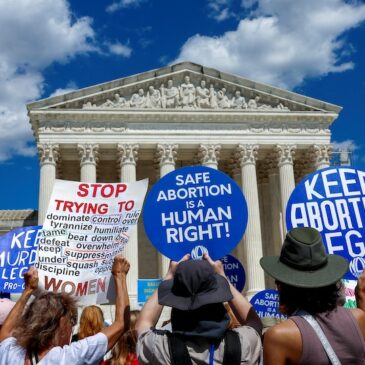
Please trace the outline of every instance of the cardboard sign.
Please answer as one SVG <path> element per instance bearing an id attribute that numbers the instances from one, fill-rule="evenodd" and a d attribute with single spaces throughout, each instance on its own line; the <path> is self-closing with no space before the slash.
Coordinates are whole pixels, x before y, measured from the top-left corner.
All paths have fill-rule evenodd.
<path id="1" fill-rule="evenodd" d="M 356 280 L 365 267 L 365 192 L 365 171 L 358 170 L 348 167 L 332 167 L 320 170 L 308 176 L 300 182 L 292 193 L 288 202 L 286 214 L 286 221 L 288 230 L 297 227 L 314 227 L 321 233 L 324 244 L 328 253 L 340 255 L 346 258 L 350 263 L 348 272 L 344 279 Z"/>
<path id="2" fill-rule="evenodd" d="M 193 259 L 200 259 L 206 250 L 214 260 L 220 259 L 234 248 L 241 240 L 247 224 L 247 205 L 244 197 L 239 187 L 230 177 L 219 171 L 203 166 L 195 166 L 178 169 L 166 175 L 156 183 L 146 198 L 144 210 L 144 225 L 147 236 L 159 252 L 171 259 L 177 261 L 181 259 L 185 254 L 189 253 Z"/>
<path id="3" fill-rule="evenodd" d="M 67 292 L 77 296 L 82 304 L 107 303 L 113 297 L 112 288 L 109 284 L 113 260 L 116 255 L 122 253 L 132 231 L 136 227 L 147 188 L 148 180 L 144 180 L 133 183 L 84 183 L 61 180 L 56 180 L 50 201 L 38 247 L 38 267 L 41 286 L 46 290 L 58 292 Z"/>
<path id="4" fill-rule="evenodd" d="M 232 285 L 241 293 L 243 289 L 245 284 L 245 271 L 243 266 L 239 260 L 233 256 L 231 255 L 226 255 L 226 256 L 221 259 L 220 259 L 223 265 L 224 271 L 227 278 Z"/>
<path id="5" fill-rule="evenodd" d="M 28 271 L 29 267 L 35 264 L 37 251 L 38 239 L 42 226 L 31 226 L 14 229 L 0 237 L 0 292 L 3 291 L 9 293 L 21 293 L 24 288 L 23 274 Z"/>
<path id="6" fill-rule="evenodd" d="M 137 286 L 137 301 L 139 306 L 143 306 L 154 293 L 158 288 L 162 280 L 163 279 L 138 279 Z"/>
<path id="7" fill-rule="evenodd" d="M 287 318 L 287 316 L 279 312 L 279 295 L 277 291 L 272 289 L 268 289 L 257 293 L 250 301 L 251 304 L 260 318 L 265 318 L 270 317 L 278 319 L 283 320 Z"/>

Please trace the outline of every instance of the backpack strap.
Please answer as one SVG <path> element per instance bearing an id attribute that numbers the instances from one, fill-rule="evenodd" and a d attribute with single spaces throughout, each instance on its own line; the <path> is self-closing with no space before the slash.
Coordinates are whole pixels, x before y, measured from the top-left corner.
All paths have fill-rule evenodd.
<path id="1" fill-rule="evenodd" d="M 192 365 L 192 362 L 185 343 L 182 338 L 178 335 L 170 332 L 166 332 L 166 334 L 168 338 L 168 343 L 169 351 L 170 355 L 171 365 Z"/>
<path id="2" fill-rule="evenodd" d="M 227 330 L 225 336 L 225 344 L 223 361 L 223 365 L 239 365 L 241 362 L 241 345 L 239 337 L 239 334 L 235 331 L 231 330 Z"/>

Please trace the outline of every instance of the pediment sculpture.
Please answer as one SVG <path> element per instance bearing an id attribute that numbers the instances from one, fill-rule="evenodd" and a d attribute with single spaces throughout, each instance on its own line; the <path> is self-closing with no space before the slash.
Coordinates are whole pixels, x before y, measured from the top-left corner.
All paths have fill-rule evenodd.
<path id="1" fill-rule="evenodd" d="M 254 111 L 276 111 L 289 112 L 289 108 L 280 103 L 273 105 L 262 103 L 259 95 L 249 99 L 244 96 L 243 90 L 237 89 L 231 93 L 227 91 L 225 87 L 217 89 L 211 83 L 208 88 L 206 80 L 202 79 L 196 87 L 192 82 L 189 76 L 185 76 L 183 81 L 179 86 L 175 86 L 173 80 L 169 79 L 166 85 L 162 83 L 158 89 L 151 85 L 146 89 L 140 88 L 135 92 L 128 96 L 123 96 L 119 93 L 115 93 L 112 99 L 108 99 L 104 102 L 98 105 L 89 101 L 83 104 L 83 109 L 97 108 L 128 109 L 191 109 L 228 109 Z"/>

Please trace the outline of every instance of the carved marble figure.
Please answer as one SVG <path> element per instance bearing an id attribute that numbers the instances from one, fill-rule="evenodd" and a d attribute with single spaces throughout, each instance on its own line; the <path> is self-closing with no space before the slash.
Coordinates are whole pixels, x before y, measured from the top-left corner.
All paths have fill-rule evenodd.
<path id="1" fill-rule="evenodd" d="M 219 108 L 225 109 L 230 107 L 230 104 L 228 96 L 226 94 L 226 90 L 223 86 L 223 88 L 217 92 L 217 103 Z"/>
<path id="2" fill-rule="evenodd" d="M 164 103 L 166 108 L 177 108 L 179 105 L 179 91 L 177 87 L 173 86 L 173 80 L 169 79 L 167 83 L 167 88 L 162 88 L 161 86 L 161 91 L 163 102 Z"/>
<path id="3" fill-rule="evenodd" d="M 131 98 L 130 101 L 130 106 L 136 108 L 144 108 L 147 106 L 147 102 L 146 98 L 144 94 L 144 91 L 141 87 L 138 91 L 138 93 L 134 93 Z"/>
<path id="4" fill-rule="evenodd" d="M 246 109 L 247 107 L 247 105 L 245 99 L 241 94 L 240 90 L 236 90 L 234 97 L 232 99 L 231 104 L 232 108 L 237 109 Z"/>
<path id="5" fill-rule="evenodd" d="M 147 97 L 147 106 L 153 108 L 161 108 L 161 95 L 159 90 L 154 88 L 155 87 L 151 85 L 148 90 Z"/>
<path id="6" fill-rule="evenodd" d="M 190 78 L 189 76 L 185 76 L 184 78 L 184 82 L 181 84 L 180 88 L 181 104 L 183 108 L 193 108 L 197 105 L 195 103 L 196 93 L 195 86 L 190 82 Z"/>
<path id="7" fill-rule="evenodd" d="M 210 103 L 210 91 L 206 86 L 206 82 L 205 80 L 201 80 L 200 86 L 197 86 L 196 89 L 196 104 L 198 108 L 208 108 L 211 106 Z"/>

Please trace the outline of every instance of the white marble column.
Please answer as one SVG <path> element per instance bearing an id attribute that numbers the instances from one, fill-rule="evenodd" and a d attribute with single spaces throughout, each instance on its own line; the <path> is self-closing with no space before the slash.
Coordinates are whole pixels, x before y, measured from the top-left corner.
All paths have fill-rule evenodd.
<path id="1" fill-rule="evenodd" d="M 124 254 L 130 264 L 130 269 L 127 278 L 128 290 L 132 308 L 137 306 L 137 291 L 138 269 L 138 227 L 135 227 L 126 246 Z M 138 150 L 139 146 L 136 144 L 118 144 L 118 150 L 120 169 L 120 181 L 129 183 L 136 181 L 136 165 L 138 158 Z"/>
<path id="2" fill-rule="evenodd" d="M 265 288 L 264 273 L 259 264 L 259 261 L 262 256 L 262 244 L 260 218 L 258 192 L 256 170 L 256 161 L 258 149 L 258 145 L 239 145 L 237 149 L 237 157 L 238 157 L 241 169 L 242 181 L 242 189 L 246 199 L 248 207 L 248 223 L 244 237 L 243 248 L 246 266 L 246 295 L 250 298 Z"/>
<path id="3" fill-rule="evenodd" d="M 173 145 L 169 144 L 158 144 L 156 152 L 156 159 L 158 163 L 160 171 L 160 179 L 164 176 L 175 169 L 175 165 L 178 145 L 174 144 Z M 162 277 L 166 274 L 169 266 L 170 259 L 160 254 L 158 256 L 158 264 L 159 276 Z"/>
<path id="4" fill-rule="evenodd" d="M 234 180 L 237 184 L 242 190 L 241 170 L 239 164 L 237 164 L 236 160 L 232 159 L 230 167 L 231 167 L 233 181 Z M 241 239 L 237 246 L 233 249 L 232 254 L 234 256 L 246 267 L 244 260 L 245 260 L 243 251 L 243 247 L 244 243 L 243 244 L 243 239 Z"/>
<path id="5" fill-rule="evenodd" d="M 199 161 L 201 165 L 215 169 L 218 169 L 218 163 L 220 154 L 221 146 L 218 144 L 201 144 L 199 148 L 198 157 Z"/>
<path id="6" fill-rule="evenodd" d="M 96 183 L 96 167 L 98 159 L 98 152 L 99 144 L 78 144 L 78 148 L 80 159 L 80 181 L 85 182 Z"/>
<path id="7" fill-rule="evenodd" d="M 314 163 L 316 171 L 317 170 L 329 167 L 330 165 L 330 160 L 331 154 L 333 150 L 332 146 L 330 144 L 328 145 L 315 145 L 311 146 L 311 153 Z"/>
<path id="8" fill-rule="evenodd" d="M 285 233 L 287 231 L 285 217 L 286 213 L 286 209 L 287 203 L 291 194 L 295 187 L 295 183 L 293 163 L 296 147 L 295 145 L 277 145 L 275 149 L 277 154 L 277 160 L 279 169 L 280 183 L 281 198 L 282 216 L 282 226 Z"/>
<path id="9" fill-rule="evenodd" d="M 42 225 L 44 221 L 48 207 L 55 179 L 56 179 L 56 165 L 59 158 L 59 144 L 38 144 L 38 150 L 40 162 L 40 177 L 39 200 L 38 224 Z"/>

